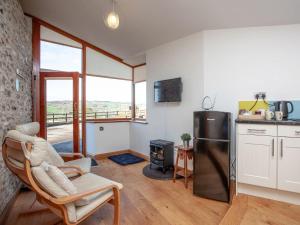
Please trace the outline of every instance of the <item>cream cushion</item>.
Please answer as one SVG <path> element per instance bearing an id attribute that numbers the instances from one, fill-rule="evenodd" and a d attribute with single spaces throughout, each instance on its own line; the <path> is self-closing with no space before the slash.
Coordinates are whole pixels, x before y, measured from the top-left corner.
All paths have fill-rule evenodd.
<path id="1" fill-rule="evenodd" d="M 76 207 L 76 216 L 77 220 L 79 220 L 89 213 L 97 207 L 106 201 L 113 196 L 113 191 L 111 190 L 107 190 L 109 191 L 102 192 L 97 198 L 93 200 L 87 205 L 79 207 Z"/>
<path id="2" fill-rule="evenodd" d="M 23 151 L 25 158 L 27 158 L 30 162 L 31 166 L 36 166 L 40 165 L 43 161 L 47 161 L 48 159 L 48 144 L 46 140 L 37 137 L 26 135 L 16 130 L 11 130 L 7 133 L 6 137 L 8 137 L 21 142 L 22 147 Z M 33 144 L 33 147 L 31 151 L 28 151 L 25 144 L 27 144 L 25 143 L 29 142 Z M 16 155 L 15 154 L 14 159 L 20 161 L 20 156 Z M 21 154 L 20 152 L 17 154 Z"/>
<path id="3" fill-rule="evenodd" d="M 109 190 L 100 192 L 83 198 L 75 203 L 76 207 L 76 216 L 77 220 L 79 220 L 103 203 L 108 200 L 113 196 L 113 190 L 111 189 Z M 99 188 L 107 186 L 112 184 L 116 185 L 119 189 L 123 189 L 123 185 L 119 183 L 105 178 L 91 173 L 88 173 L 71 181 L 76 186 L 78 193 L 79 193 L 97 188 Z"/>
<path id="4" fill-rule="evenodd" d="M 47 164 L 49 163 L 43 162 L 41 165 L 44 169 L 49 177 L 61 188 L 69 194 L 71 195 L 77 193 L 77 189 L 64 173 L 58 168 L 55 166 Z"/>
<path id="5" fill-rule="evenodd" d="M 83 172 L 86 173 L 90 172 L 91 170 L 91 158 L 82 158 L 78 159 L 65 162 L 64 165 L 67 165 L 76 166 L 80 167 Z"/>
<path id="6" fill-rule="evenodd" d="M 37 166 L 31 168 L 32 173 L 34 177 L 38 182 L 42 189 L 51 195 L 55 197 L 62 197 L 69 196 L 69 194 L 49 177 L 45 170 L 42 166 Z M 71 222 L 75 222 L 77 221 L 76 216 L 76 211 L 74 203 L 70 203 L 65 205 L 66 209 L 67 209 L 68 217 Z"/>
<path id="7" fill-rule="evenodd" d="M 49 163 L 56 166 L 60 166 L 64 165 L 64 160 L 62 158 L 57 152 L 54 148 L 49 142 L 48 145 L 48 153 L 49 157 L 48 159 Z"/>
<path id="8" fill-rule="evenodd" d="M 79 193 L 80 193 L 94 189 L 103 187 L 111 185 L 116 185 L 119 189 L 123 189 L 123 185 L 119 183 L 91 173 L 87 173 L 73 180 L 72 181 L 78 192 Z M 76 202 L 75 205 L 78 206 L 82 206 L 90 204 L 93 200 L 95 200 L 103 195 L 106 191 L 105 192 L 101 192 L 91 195 L 84 197 Z M 111 190 L 110 189 L 111 194 L 113 194 Z"/>
<path id="9" fill-rule="evenodd" d="M 41 166 L 35 166 L 37 167 L 32 167 L 32 169 L 31 169 L 34 176 L 38 182 L 42 187 L 45 190 L 52 195 L 56 197 L 64 197 L 70 195 L 61 187 L 46 173 L 45 169 Z"/>
<path id="10" fill-rule="evenodd" d="M 22 133 L 30 136 L 34 136 L 37 135 L 40 129 L 40 126 L 38 122 L 32 122 L 28 123 L 19 125 L 16 126 L 16 130 Z"/>
<path id="11" fill-rule="evenodd" d="M 47 146 L 48 154 L 47 158 L 44 158 L 44 161 L 48 162 L 49 164 L 57 166 L 70 165 L 74 165 L 80 167 L 83 172 L 85 173 L 90 172 L 91 166 L 91 159 L 89 158 L 83 158 L 75 160 L 70 161 L 66 163 L 64 161 L 60 155 L 57 152 L 52 145 L 45 140 L 43 139 L 48 144 Z M 39 132 L 40 127 L 38 122 L 30 122 L 32 123 L 28 123 L 16 126 L 17 131 L 13 131 L 13 132 L 17 132 L 17 135 L 15 135 L 15 139 L 13 136 L 12 138 L 17 140 L 22 141 L 25 143 L 29 141 L 29 142 L 33 143 L 33 142 L 36 137 L 32 136 L 35 135 Z M 78 176 L 77 172 L 73 174 L 69 174 L 68 177 Z M 21 160 L 15 159 L 19 161 Z M 38 162 L 41 163 L 42 161 Z M 37 165 L 36 162 L 35 165 Z"/>

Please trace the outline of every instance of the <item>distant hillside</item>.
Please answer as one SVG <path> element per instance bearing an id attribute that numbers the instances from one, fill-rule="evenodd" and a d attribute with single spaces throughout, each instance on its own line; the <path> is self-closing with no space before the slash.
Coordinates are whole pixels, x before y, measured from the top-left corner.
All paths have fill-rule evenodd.
<path id="1" fill-rule="evenodd" d="M 87 101 L 87 111 L 88 113 L 95 112 L 99 112 L 122 111 L 126 111 L 130 110 L 131 103 L 121 102 L 100 101 Z M 51 102 L 47 102 L 47 113 L 67 113 L 72 112 L 72 102 L 70 101 L 49 101 Z"/>

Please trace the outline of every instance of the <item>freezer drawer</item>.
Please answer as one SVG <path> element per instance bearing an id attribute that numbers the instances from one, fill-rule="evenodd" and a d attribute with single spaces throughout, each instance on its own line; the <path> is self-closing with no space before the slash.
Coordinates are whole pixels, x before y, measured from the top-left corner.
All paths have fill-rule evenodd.
<path id="1" fill-rule="evenodd" d="M 200 111 L 198 112 L 194 112 L 194 137 L 196 138 L 200 138 L 217 139 L 226 140 L 230 139 L 231 114 L 229 113 L 214 111 Z"/>

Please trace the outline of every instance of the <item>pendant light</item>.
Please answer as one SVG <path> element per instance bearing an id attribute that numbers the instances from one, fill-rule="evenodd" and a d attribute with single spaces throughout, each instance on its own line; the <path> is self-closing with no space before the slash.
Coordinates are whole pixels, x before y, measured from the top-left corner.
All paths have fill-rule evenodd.
<path id="1" fill-rule="evenodd" d="M 104 21 L 106 26 L 111 29 L 114 30 L 118 28 L 120 23 L 118 14 L 115 11 L 115 0 L 112 0 L 112 11 L 105 17 Z"/>

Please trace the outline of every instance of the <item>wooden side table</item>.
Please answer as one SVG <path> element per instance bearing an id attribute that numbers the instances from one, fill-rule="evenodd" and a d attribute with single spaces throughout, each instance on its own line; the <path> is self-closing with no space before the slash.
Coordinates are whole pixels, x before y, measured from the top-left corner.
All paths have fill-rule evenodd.
<path id="1" fill-rule="evenodd" d="M 188 185 L 188 176 L 189 178 L 192 174 L 192 172 L 188 171 L 187 164 L 188 159 L 191 160 L 193 159 L 193 147 L 191 146 L 187 148 L 186 148 L 183 146 L 176 146 L 175 148 L 179 149 L 177 150 L 177 154 L 176 163 L 174 170 L 173 182 L 175 183 L 177 174 L 184 177 L 185 179 L 185 186 L 187 189 Z M 178 165 L 179 159 L 184 160 L 184 168 L 179 170 L 178 169 Z"/>

